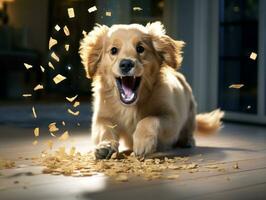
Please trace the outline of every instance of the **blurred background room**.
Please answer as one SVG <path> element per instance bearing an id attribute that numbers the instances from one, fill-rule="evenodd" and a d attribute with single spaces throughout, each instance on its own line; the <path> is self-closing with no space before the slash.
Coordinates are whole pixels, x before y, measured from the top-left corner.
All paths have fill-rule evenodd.
<path id="1" fill-rule="evenodd" d="M 198 105 L 198 112 L 208 111 L 218 107 L 226 111 L 225 119 L 231 121 L 248 122 L 260 124 L 266 124 L 266 111 L 265 38 L 266 17 L 265 12 L 265 2 L 261 0 L 156 0 L 40 0 L 0 0 L 0 95 L 1 109 L 5 110 L 6 106 L 11 106 L 9 111 L 12 116 L 12 106 L 38 105 L 65 104 L 65 97 L 78 95 L 78 99 L 86 104 L 85 109 L 89 110 L 89 105 L 91 101 L 91 91 L 90 80 L 85 77 L 85 73 L 78 54 L 79 43 L 83 36 L 91 30 L 96 23 L 110 25 L 120 23 L 140 23 L 144 25 L 149 22 L 158 20 L 163 22 L 169 35 L 178 40 L 183 40 L 187 43 L 184 52 L 184 62 L 181 70 L 185 75 L 192 86 Z M 53 84 L 52 77 L 59 73 L 67 78 L 59 85 Z M 50 37 L 59 42 L 49 50 L 48 45 Z M 75 18 L 69 18 L 67 8 L 74 8 Z M 228 87 L 233 84 L 243 84 L 244 86 L 238 89 Z M 38 84 L 43 85 L 44 89 L 35 91 L 32 90 Z M 59 63 L 51 57 L 53 51 L 60 59 Z M 64 25 L 68 27 L 70 35 L 65 35 L 63 29 Z M 92 7 L 96 5 L 97 11 L 88 12 L 88 8 Z M 249 59 L 252 52 L 259 56 L 255 59 Z M 26 70 L 24 63 L 32 65 L 32 69 Z M 32 97 L 22 97 L 27 93 L 31 93 Z M 56 70 L 51 69 L 48 63 L 52 64 Z M 56 25 L 60 27 L 59 31 L 55 30 Z M 64 45 L 69 45 L 67 51 Z M 44 73 L 41 69 L 40 65 L 44 68 Z"/>

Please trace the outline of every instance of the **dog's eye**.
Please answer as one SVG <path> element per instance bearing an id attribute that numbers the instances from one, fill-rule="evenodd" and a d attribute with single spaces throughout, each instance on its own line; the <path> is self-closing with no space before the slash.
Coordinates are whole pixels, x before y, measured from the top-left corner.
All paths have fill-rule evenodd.
<path id="1" fill-rule="evenodd" d="M 112 47 L 111 50 L 111 54 L 113 55 L 117 54 L 118 50 L 116 47 Z"/>
<path id="2" fill-rule="evenodd" d="M 143 53 L 144 51 L 144 47 L 140 45 L 139 44 L 136 48 L 136 51 L 139 53 Z"/>

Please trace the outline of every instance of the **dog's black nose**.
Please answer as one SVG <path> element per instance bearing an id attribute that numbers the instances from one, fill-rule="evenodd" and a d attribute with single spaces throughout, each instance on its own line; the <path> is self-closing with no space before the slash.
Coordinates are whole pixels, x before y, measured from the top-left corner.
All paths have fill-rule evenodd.
<path id="1" fill-rule="evenodd" d="M 134 66 L 134 62 L 132 60 L 128 59 L 124 59 L 120 61 L 120 65 L 119 66 L 122 73 L 122 74 L 126 75 Z"/>

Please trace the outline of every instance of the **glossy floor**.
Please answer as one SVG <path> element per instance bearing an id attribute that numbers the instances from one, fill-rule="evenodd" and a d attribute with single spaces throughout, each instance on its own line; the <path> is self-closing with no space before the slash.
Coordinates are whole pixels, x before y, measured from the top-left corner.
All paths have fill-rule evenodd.
<path id="1" fill-rule="evenodd" d="M 31 199 L 111 199 L 124 199 L 128 200 L 143 199 L 251 199 L 266 199 L 266 127 L 242 125 L 226 123 L 221 133 L 210 137 L 197 136 L 197 147 L 192 149 L 178 149 L 168 153 L 183 156 L 189 156 L 197 162 L 201 159 L 200 165 L 206 165 L 213 162 L 223 166 L 224 170 L 201 170 L 195 173 L 183 172 L 179 172 L 180 178 L 176 180 L 161 180 L 147 181 L 140 178 L 132 178 L 127 182 L 119 183 L 101 174 L 91 177 L 74 177 L 56 176 L 41 174 L 42 167 L 31 166 L 31 161 L 23 159 L 17 162 L 20 168 L 8 169 L 0 171 L 0 200 Z M 22 127 L 16 127 L 13 125 L 4 124 L 0 126 L 0 158 L 16 159 L 21 156 L 25 158 L 39 155 L 44 146 L 44 143 L 49 137 L 41 135 L 37 146 L 32 146 L 33 138 L 32 128 Z M 81 151 L 86 151 L 90 148 L 88 128 L 79 127 L 71 132 L 76 147 Z M 32 172 L 36 175 L 31 176 L 26 172 Z M 239 169 L 233 168 L 237 162 Z"/>

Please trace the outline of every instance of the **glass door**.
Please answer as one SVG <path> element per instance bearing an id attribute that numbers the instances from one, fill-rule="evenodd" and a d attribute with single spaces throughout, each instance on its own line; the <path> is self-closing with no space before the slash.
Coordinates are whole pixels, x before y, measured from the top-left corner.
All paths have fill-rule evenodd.
<path id="1" fill-rule="evenodd" d="M 257 54 L 258 50 L 258 0 L 220 0 L 220 15 L 219 38 L 219 79 L 218 106 L 222 108 L 223 110 L 241 113 L 249 113 L 256 114 L 258 110 L 258 58 L 254 59 L 249 58 L 252 52 Z"/>
<path id="2" fill-rule="evenodd" d="M 265 2 L 258 0 L 219 0 L 219 31 L 218 84 L 218 106 L 227 113 L 226 118 L 232 120 L 253 122 L 266 124 L 266 120 L 265 95 L 266 91 L 265 70 L 265 31 L 266 27 Z"/>

